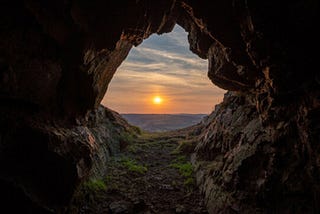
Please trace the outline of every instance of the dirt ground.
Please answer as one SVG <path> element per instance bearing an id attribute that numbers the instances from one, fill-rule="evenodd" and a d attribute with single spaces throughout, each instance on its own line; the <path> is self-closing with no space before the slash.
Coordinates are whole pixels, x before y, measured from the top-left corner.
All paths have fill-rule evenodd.
<path id="1" fill-rule="evenodd" d="M 87 187 L 92 190 L 85 198 L 85 203 L 81 204 L 80 213 L 134 213 L 132 214 L 165 213 L 199 213 L 203 214 L 207 213 L 201 196 L 196 186 L 189 155 L 183 154 L 177 150 L 178 145 L 185 141 L 186 137 L 184 132 L 169 132 L 165 133 L 147 133 L 140 136 L 131 143 L 127 145 L 122 153 L 112 159 L 108 164 L 108 173 L 102 181 L 92 181 Z"/>

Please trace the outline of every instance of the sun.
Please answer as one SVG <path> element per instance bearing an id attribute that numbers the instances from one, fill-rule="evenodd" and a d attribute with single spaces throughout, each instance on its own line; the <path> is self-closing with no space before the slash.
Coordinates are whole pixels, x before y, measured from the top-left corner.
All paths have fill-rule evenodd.
<path id="1" fill-rule="evenodd" d="M 153 103 L 159 105 L 157 104 L 161 104 L 163 100 L 160 96 L 155 96 L 153 99 Z"/>

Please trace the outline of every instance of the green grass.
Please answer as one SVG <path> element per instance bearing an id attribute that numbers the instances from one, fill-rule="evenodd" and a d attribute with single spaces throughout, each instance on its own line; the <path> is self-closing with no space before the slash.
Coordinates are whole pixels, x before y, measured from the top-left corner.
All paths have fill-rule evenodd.
<path id="1" fill-rule="evenodd" d="M 195 139 L 191 139 L 187 140 L 185 139 L 183 140 L 179 140 L 178 143 L 179 144 L 171 153 L 172 155 L 183 154 L 189 154 L 193 153 L 196 145 L 196 141 L 193 140 Z"/>
<path id="2" fill-rule="evenodd" d="M 185 178 L 184 185 L 187 186 L 192 186 L 196 183 L 195 182 L 194 178 L 190 177 L 186 179 Z"/>
<path id="3" fill-rule="evenodd" d="M 94 180 L 90 180 L 84 183 L 84 187 L 90 191 L 94 192 L 106 190 L 107 187 L 103 180 L 97 179 L 92 179 Z"/>
<path id="4" fill-rule="evenodd" d="M 134 134 L 126 132 L 124 132 L 120 134 L 120 138 L 121 140 L 126 142 L 127 144 L 132 143 L 135 139 L 135 138 Z"/>
<path id="5" fill-rule="evenodd" d="M 193 171 L 193 167 L 191 163 L 172 163 L 170 166 L 174 168 L 178 169 L 180 174 L 185 177 L 189 177 L 192 176 Z"/>
<path id="6" fill-rule="evenodd" d="M 187 161 L 186 156 L 182 155 L 180 155 L 176 157 L 177 158 L 173 160 L 173 163 L 186 163 Z"/>
<path id="7" fill-rule="evenodd" d="M 134 160 L 127 158 L 122 158 L 121 163 L 124 166 L 130 171 L 132 172 L 136 172 L 142 174 L 146 173 L 148 171 L 147 167 L 144 166 L 139 164 Z"/>
<path id="8" fill-rule="evenodd" d="M 142 132 L 141 128 L 137 126 L 131 125 L 131 129 L 134 130 L 132 131 L 139 135 L 143 134 L 142 133 Z"/>
<path id="9" fill-rule="evenodd" d="M 192 151 L 193 153 L 196 145 L 196 141 L 193 140 L 195 139 L 191 139 L 189 140 L 183 140 L 179 142 L 179 145 L 177 149 L 182 152 L 188 154 L 192 153 Z"/>
<path id="10" fill-rule="evenodd" d="M 171 148 L 175 146 L 171 139 L 160 140 L 154 141 L 153 140 L 144 142 L 139 142 L 138 141 L 139 140 L 141 141 L 141 139 L 139 139 L 137 141 L 133 143 L 129 145 L 128 144 L 127 150 L 131 153 L 135 153 L 133 154 L 144 152 L 149 152 L 147 151 L 154 148 L 161 149 L 159 150 L 166 148 Z"/>
<path id="11" fill-rule="evenodd" d="M 181 153 L 176 147 L 174 150 L 170 152 L 170 155 L 177 155 Z"/>
<path id="12" fill-rule="evenodd" d="M 184 183 L 185 186 L 190 190 L 191 190 L 195 183 L 195 181 L 193 177 L 193 168 L 192 164 L 188 161 L 187 160 L 185 156 L 181 155 L 174 160 L 173 159 L 173 163 L 170 164 L 170 167 L 178 169 L 180 174 L 185 178 Z"/>

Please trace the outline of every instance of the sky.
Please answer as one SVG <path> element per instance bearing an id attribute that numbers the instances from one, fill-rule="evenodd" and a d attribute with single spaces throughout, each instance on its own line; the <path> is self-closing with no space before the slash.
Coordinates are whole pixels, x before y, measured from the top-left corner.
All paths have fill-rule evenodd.
<path id="1" fill-rule="evenodd" d="M 173 31 L 169 33 L 160 35 L 152 35 L 137 47 L 133 47 L 126 59 L 117 70 L 109 85 L 108 90 L 101 103 L 101 104 L 121 113 L 158 114 L 173 114 L 186 113 L 195 114 L 202 113 L 207 114 L 211 113 L 215 105 L 221 102 L 225 91 L 212 84 L 207 75 L 207 68 L 208 64 L 207 60 L 201 59 L 190 51 L 187 39 L 187 34 L 181 26 L 176 25 Z"/>

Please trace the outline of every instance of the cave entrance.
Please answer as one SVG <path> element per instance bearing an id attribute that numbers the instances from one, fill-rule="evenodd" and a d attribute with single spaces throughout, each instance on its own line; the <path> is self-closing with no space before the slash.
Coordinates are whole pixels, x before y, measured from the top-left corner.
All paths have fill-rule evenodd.
<path id="1" fill-rule="evenodd" d="M 205 115 L 210 113 L 216 104 L 222 101 L 223 95 L 225 91 L 212 84 L 207 75 L 207 61 L 200 58 L 190 51 L 186 31 L 177 24 L 171 33 L 159 35 L 153 34 L 140 45 L 132 49 L 127 58 L 118 69 L 111 82 L 108 91 L 102 101 L 103 105 L 115 110 L 124 116 L 129 122 L 146 130 L 151 131 L 165 131 L 184 127 L 195 124 L 201 120 Z"/>

